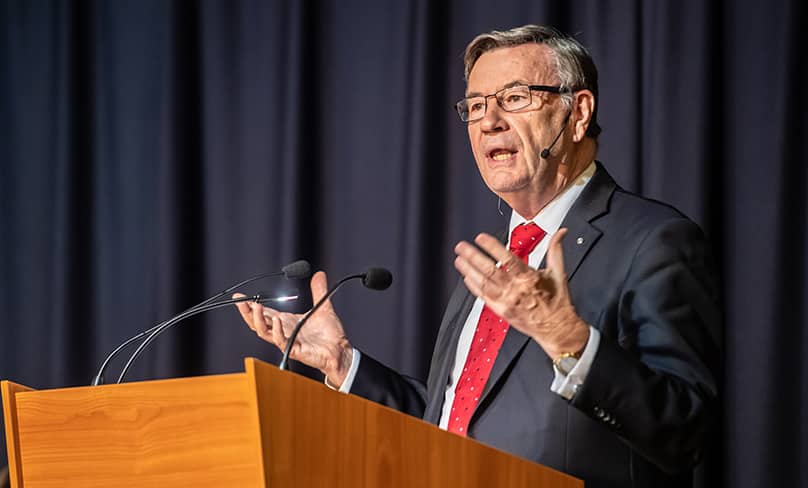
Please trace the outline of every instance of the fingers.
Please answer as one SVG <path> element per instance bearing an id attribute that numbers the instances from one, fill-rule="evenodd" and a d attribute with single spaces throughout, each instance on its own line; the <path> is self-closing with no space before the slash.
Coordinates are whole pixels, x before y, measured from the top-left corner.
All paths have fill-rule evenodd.
<path id="1" fill-rule="evenodd" d="M 247 324 L 250 329 L 255 330 L 253 323 L 253 316 L 251 307 L 249 302 L 240 302 L 235 304 L 242 318 Z M 239 293 L 235 293 L 232 297 L 233 299 L 242 298 L 246 296 L 246 295 Z"/>
<path id="2" fill-rule="evenodd" d="M 318 271 L 312 276 L 310 285 L 313 303 L 317 303 L 321 298 L 327 294 L 328 290 L 326 273 L 322 271 Z M 324 303 L 323 306 L 326 307 L 330 306 L 330 303 Z"/>
<path id="3" fill-rule="evenodd" d="M 511 260 L 513 256 L 503 244 L 499 240 L 487 233 L 481 233 L 474 240 L 476 244 L 498 262 L 503 263 Z"/>
<path id="4" fill-rule="evenodd" d="M 283 351 L 286 347 L 287 343 L 287 338 L 284 333 L 282 324 L 279 316 L 272 316 L 271 319 L 271 324 L 270 331 L 271 335 L 269 340 L 275 344 L 279 348 Z"/>
<path id="5" fill-rule="evenodd" d="M 255 304 L 255 306 L 251 306 L 251 329 L 255 331 L 259 336 L 259 337 L 264 338 L 268 334 L 270 330 L 267 326 L 263 311 L 263 307 L 259 304 Z"/>
<path id="6" fill-rule="evenodd" d="M 505 264 L 518 266 L 518 263 L 522 262 L 517 259 L 494 237 L 488 234 L 482 233 L 475 238 L 475 242 L 490 255 L 499 262 Z M 562 241 L 569 230 L 566 228 L 560 228 L 552 237 L 549 244 L 546 259 L 547 268 L 559 272 L 563 275 L 565 273 Z"/>
<path id="7" fill-rule="evenodd" d="M 284 330 L 281 316 L 277 314 L 266 314 L 271 310 L 264 307 L 259 304 L 253 304 L 251 307 L 249 324 L 251 329 L 255 331 L 258 336 L 265 341 L 275 345 L 280 349 L 284 350 L 288 341 L 288 337 L 286 337 Z"/>
<path id="8" fill-rule="evenodd" d="M 457 255 L 454 263 L 455 267 L 461 274 L 467 287 L 476 296 L 496 296 L 501 293 L 501 289 L 495 278 L 498 270 L 494 262 L 469 243 L 462 241 L 454 248 Z"/>
<path id="9" fill-rule="evenodd" d="M 485 253 L 468 243 L 462 241 L 454 248 L 458 256 L 455 261 L 455 267 L 463 275 L 465 284 L 474 295 L 486 298 L 498 298 L 508 286 L 509 282 L 515 278 L 520 278 L 530 268 L 502 245 L 499 240 L 488 234 L 483 233 L 476 236 L 475 241 Z"/>
<path id="10" fill-rule="evenodd" d="M 472 245 L 466 242 L 461 241 L 455 248 L 456 254 L 464 260 L 466 266 L 485 277 L 492 277 L 495 273 L 497 269 L 496 263 L 491 259 Z"/>
<path id="11" fill-rule="evenodd" d="M 238 302 L 236 306 L 242 318 L 249 328 L 255 332 L 259 337 L 268 342 L 275 343 L 275 337 L 273 334 L 274 324 L 280 324 L 280 317 L 270 308 L 264 307 L 260 304 L 251 302 Z M 232 298 L 241 298 L 247 295 L 239 293 L 235 293 Z M 266 320 L 270 320 L 269 325 Z M 276 328 L 283 328 L 279 326 Z"/>
<path id="12" fill-rule="evenodd" d="M 568 230 L 565 228 L 560 228 L 552 237 L 548 249 L 546 259 L 546 265 L 547 269 L 559 273 L 559 276 L 565 276 L 564 258 L 562 245 L 562 241 Z"/>
<path id="13" fill-rule="evenodd" d="M 457 256 L 455 260 L 455 267 L 464 277 L 468 277 L 475 282 L 480 283 L 487 278 L 491 277 L 496 271 L 496 265 L 491 259 L 483 255 L 474 246 L 462 240 L 455 248 Z"/>
<path id="14" fill-rule="evenodd" d="M 497 260 L 497 266 L 505 273 L 496 273 L 493 277 L 499 276 L 498 281 L 501 284 L 508 280 L 513 276 L 523 274 L 530 269 L 524 262 L 508 250 L 499 240 L 488 234 L 482 233 L 475 238 L 475 242 L 486 252 L 495 259 Z"/>

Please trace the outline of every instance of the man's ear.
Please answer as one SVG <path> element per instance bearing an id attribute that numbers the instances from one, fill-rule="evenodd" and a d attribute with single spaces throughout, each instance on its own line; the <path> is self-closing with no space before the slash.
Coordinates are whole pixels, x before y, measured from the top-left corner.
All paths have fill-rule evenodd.
<path id="1" fill-rule="evenodd" d="M 571 116 L 573 128 L 573 141 L 578 142 L 582 141 L 586 133 L 588 127 L 591 122 L 595 107 L 595 97 L 591 91 L 584 89 L 574 93 Z"/>

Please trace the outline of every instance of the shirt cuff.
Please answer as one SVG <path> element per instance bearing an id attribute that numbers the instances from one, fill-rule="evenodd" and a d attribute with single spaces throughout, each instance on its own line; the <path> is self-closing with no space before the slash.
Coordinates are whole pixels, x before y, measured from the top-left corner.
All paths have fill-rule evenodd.
<path id="1" fill-rule="evenodd" d="M 566 377 L 554 364 L 553 368 L 555 374 L 550 389 L 557 394 L 570 401 L 574 395 L 585 381 L 599 346 L 600 338 L 600 332 L 590 325 L 590 332 L 588 341 L 581 356 L 576 364 Z"/>
<path id="2" fill-rule="evenodd" d="M 337 388 L 329 382 L 328 378 L 326 375 L 324 382 L 326 386 L 333 390 L 337 390 L 343 393 L 349 393 L 356 375 L 361 357 L 361 353 L 356 348 L 352 348 L 352 358 L 351 365 L 345 379 L 339 389 Z"/>

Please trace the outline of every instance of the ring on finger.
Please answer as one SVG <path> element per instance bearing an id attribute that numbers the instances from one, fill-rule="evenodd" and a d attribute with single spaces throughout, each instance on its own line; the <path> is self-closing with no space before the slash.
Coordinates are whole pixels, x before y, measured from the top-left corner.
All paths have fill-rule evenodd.
<path id="1" fill-rule="evenodd" d="M 504 261 L 499 261 L 497 264 L 497 268 L 503 269 L 502 270 L 506 273 L 508 273 L 510 267 L 513 262 L 513 255 L 511 255 Z"/>

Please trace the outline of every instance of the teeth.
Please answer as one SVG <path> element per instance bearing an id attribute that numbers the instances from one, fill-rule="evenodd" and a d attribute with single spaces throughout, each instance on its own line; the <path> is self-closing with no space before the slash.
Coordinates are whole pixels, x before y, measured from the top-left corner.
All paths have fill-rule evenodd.
<path id="1" fill-rule="evenodd" d="M 496 154 L 492 155 L 492 159 L 496 160 L 497 161 L 503 161 L 510 158 L 513 153 L 509 152 L 497 152 Z"/>

